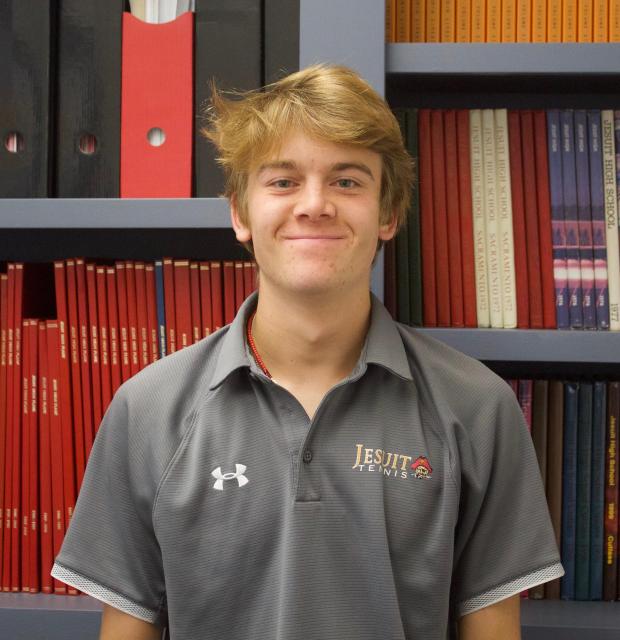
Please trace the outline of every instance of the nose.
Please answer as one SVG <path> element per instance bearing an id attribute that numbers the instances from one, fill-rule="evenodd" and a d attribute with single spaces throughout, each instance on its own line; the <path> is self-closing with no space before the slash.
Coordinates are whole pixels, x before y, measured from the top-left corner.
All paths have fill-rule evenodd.
<path id="1" fill-rule="evenodd" d="M 307 182 L 299 192 L 299 196 L 296 204 L 294 208 L 294 215 L 297 217 L 305 217 L 312 220 L 318 220 L 322 218 L 331 218 L 335 216 L 336 212 L 336 206 L 329 196 L 327 187 L 321 184 Z"/>

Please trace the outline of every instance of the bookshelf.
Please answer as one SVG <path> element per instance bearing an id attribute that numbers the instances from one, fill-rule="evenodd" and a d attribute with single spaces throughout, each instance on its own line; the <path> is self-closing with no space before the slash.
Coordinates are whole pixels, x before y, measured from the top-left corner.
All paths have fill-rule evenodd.
<path id="1" fill-rule="evenodd" d="M 299 66 L 321 61 L 339 62 L 357 69 L 394 107 L 408 104 L 414 91 L 418 106 L 512 106 L 519 107 L 620 105 L 620 44 L 522 44 L 384 44 L 384 3 L 376 0 L 297 0 L 299 27 Z M 219 198 L 150 200 L 58 199 L 0 200 L 0 260 L 40 260 L 79 255 L 108 258 L 111 252 L 133 260 L 167 256 L 208 255 L 216 259 L 242 257 L 229 225 L 227 202 Z M 420 329 L 470 355 L 508 368 L 608 375 L 620 368 L 620 337 L 617 333 L 498 330 Z M 10 638 L 95 640 L 98 633 L 101 606 L 94 598 L 0 593 L 0 626 Z M 525 601 L 522 606 L 523 640 L 546 640 L 552 633 L 556 640 L 611 640 L 620 634 L 620 603 L 545 601 Z M 372 285 L 376 295 L 383 296 L 383 264 L 380 258 L 373 272 Z"/>
<path id="2" fill-rule="evenodd" d="M 620 107 L 620 44 L 472 44 L 422 43 L 384 44 L 384 3 L 370 0 L 342 0 L 336 3 L 325 0 L 301 0 L 301 31 L 303 37 L 304 23 L 318 26 L 322 16 L 330 15 L 331 19 L 317 36 L 321 42 L 322 57 L 351 65 L 363 74 L 393 107 L 466 108 L 498 107 L 531 108 L 565 107 L 567 108 Z M 576 375 L 617 376 L 620 369 L 620 335 L 616 332 L 534 331 L 504 330 L 435 329 L 419 329 L 488 364 L 499 373 L 569 376 Z M 552 635 L 558 640 L 607 640 L 620 635 L 620 602 L 524 601 L 522 605 L 522 637 L 526 640 L 545 640 Z M 304 51 L 300 38 L 300 62 L 309 63 L 318 60 Z M 373 25 L 360 22 L 360 15 L 374 21 Z M 350 24 L 357 32 L 351 36 L 344 26 Z M 377 50 L 375 37 L 382 46 Z M 376 69 L 381 62 L 383 73 Z"/>

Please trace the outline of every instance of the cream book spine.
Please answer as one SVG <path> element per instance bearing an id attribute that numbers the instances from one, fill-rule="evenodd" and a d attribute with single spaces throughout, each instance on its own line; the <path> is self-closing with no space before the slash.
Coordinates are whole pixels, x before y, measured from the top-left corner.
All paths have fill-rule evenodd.
<path id="1" fill-rule="evenodd" d="M 604 200 L 605 206 L 608 286 L 610 321 L 609 330 L 620 330 L 620 254 L 618 220 L 618 201 L 616 179 L 614 127 L 614 110 L 601 110 L 602 130 Z"/>
<path id="2" fill-rule="evenodd" d="M 498 202 L 497 191 L 497 168 L 495 148 L 495 118 L 493 109 L 482 109 L 483 186 L 485 201 L 484 213 L 486 230 L 487 262 L 489 298 L 490 324 L 492 328 L 503 328 L 502 291 L 502 267 L 499 237 Z"/>
<path id="3" fill-rule="evenodd" d="M 512 206 L 511 183 L 507 113 L 507 109 L 495 109 L 495 138 L 497 194 L 502 284 L 502 311 L 504 328 L 517 328 L 516 284 Z"/>
<path id="4" fill-rule="evenodd" d="M 484 213 L 485 202 L 483 183 L 482 130 L 481 109 L 472 109 L 469 114 L 471 175 L 473 227 L 477 318 L 478 328 L 490 328 L 489 298 L 488 287 L 486 247 L 486 233 Z"/>

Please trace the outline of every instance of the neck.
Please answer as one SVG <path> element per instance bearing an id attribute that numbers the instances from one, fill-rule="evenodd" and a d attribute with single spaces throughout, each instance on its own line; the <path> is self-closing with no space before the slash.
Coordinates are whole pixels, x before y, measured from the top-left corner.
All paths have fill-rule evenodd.
<path id="1" fill-rule="evenodd" d="M 281 383 L 295 385 L 304 385 L 306 381 L 320 379 L 333 383 L 349 375 L 358 360 L 369 325 L 371 303 L 368 289 L 329 299 L 322 298 L 318 300 L 308 296 L 287 296 L 275 295 L 267 288 L 261 288 L 256 313 L 252 323 L 252 334 L 258 353 L 274 379 Z"/>

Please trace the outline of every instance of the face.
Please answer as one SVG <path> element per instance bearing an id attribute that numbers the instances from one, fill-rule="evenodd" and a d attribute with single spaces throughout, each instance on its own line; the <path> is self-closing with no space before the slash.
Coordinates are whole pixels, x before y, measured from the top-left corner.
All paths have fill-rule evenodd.
<path id="1" fill-rule="evenodd" d="M 231 202 L 232 224 L 239 242 L 252 242 L 256 259 L 261 271 L 261 287 L 277 287 L 287 291 L 311 294 L 348 291 L 352 288 L 368 289 L 371 265 L 375 254 L 378 240 L 388 241 L 394 234 L 396 222 L 386 225 L 379 225 L 379 207 L 381 180 L 381 156 L 373 151 L 318 140 L 297 132 L 285 139 L 276 157 L 269 158 L 249 174 L 247 193 L 247 224 L 242 223 L 234 197 Z"/>

